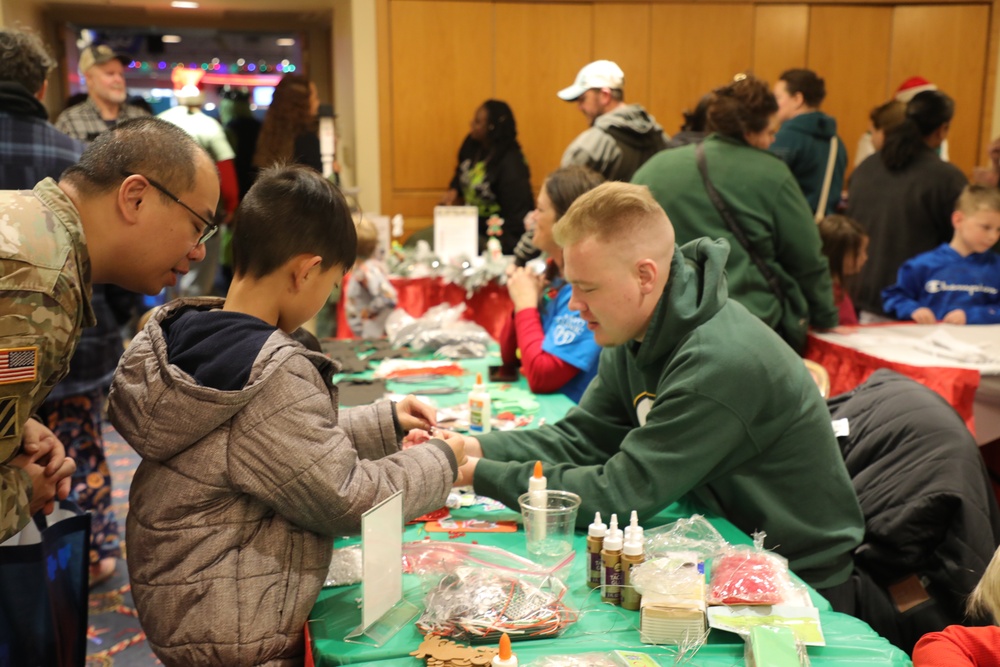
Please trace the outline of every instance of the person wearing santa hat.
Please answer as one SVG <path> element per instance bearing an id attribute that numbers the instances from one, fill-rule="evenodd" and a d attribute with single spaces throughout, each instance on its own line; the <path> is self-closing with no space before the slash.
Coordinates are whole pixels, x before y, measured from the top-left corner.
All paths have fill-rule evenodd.
<path id="1" fill-rule="evenodd" d="M 916 94 L 926 91 L 937 91 L 937 86 L 921 76 L 914 76 L 905 80 L 898 88 L 893 99 L 903 103 L 908 103 Z M 872 140 L 872 131 L 868 130 L 858 141 L 854 166 L 860 165 L 866 158 L 875 153 L 877 149 Z M 942 160 L 949 161 L 948 144 L 946 139 L 939 148 L 939 154 Z"/>

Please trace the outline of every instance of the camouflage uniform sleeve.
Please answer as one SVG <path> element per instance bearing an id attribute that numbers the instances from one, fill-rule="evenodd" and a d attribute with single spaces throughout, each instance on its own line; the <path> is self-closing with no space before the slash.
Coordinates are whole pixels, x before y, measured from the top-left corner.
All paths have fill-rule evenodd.
<path id="1" fill-rule="evenodd" d="M 24 470 L 16 467 L 5 465 L 0 465 L 0 543 L 8 539 L 24 528 L 30 518 L 30 506 L 31 484 L 30 478 Z"/>

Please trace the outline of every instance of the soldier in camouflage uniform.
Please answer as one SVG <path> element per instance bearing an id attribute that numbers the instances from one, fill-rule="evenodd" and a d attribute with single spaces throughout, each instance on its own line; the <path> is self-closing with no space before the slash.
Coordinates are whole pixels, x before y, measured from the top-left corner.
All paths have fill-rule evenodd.
<path id="1" fill-rule="evenodd" d="M 122 123 L 90 144 L 77 165 L 66 171 L 59 182 L 47 178 L 30 191 L 0 191 L 0 542 L 21 530 L 32 512 L 49 508 L 56 494 L 64 498 L 75 466 L 51 432 L 30 416 L 66 372 L 82 328 L 95 323 L 90 301 L 92 283 L 114 283 L 131 290 L 153 295 L 173 284 L 204 256 L 204 242 L 217 229 L 211 221 L 219 198 L 219 180 L 212 160 L 184 131 L 165 121 L 146 118 Z"/>

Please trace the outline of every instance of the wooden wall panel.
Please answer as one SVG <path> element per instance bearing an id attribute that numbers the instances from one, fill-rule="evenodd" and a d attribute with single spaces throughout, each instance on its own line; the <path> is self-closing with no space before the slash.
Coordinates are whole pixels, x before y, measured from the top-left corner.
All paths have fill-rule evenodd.
<path id="1" fill-rule="evenodd" d="M 593 6 L 593 22 L 595 27 L 591 60 L 606 59 L 616 62 L 625 74 L 625 101 L 646 105 L 650 92 L 650 56 L 651 34 L 650 17 L 651 9 L 649 3 L 598 3 Z"/>
<path id="2" fill-rule="evenodd" d="M 555 93 L 572 84 L 580 68 L 592 60 L 593 11 L 589 5 L 531 3 L 527 4 L 498 3 L 495 10 L 496 70 L 495 96 L 510 104 L 517 121 L 519 139 L 531 170 L 533 189 L 537 192 L 546 175 L 558 167 L 563 152 L 572 139 L 586 128 L 586 120 L 575 105 L 560 100 Z M 554 29 L 564 38 L 554 37 Z"/>
<path id="3" fill-rule="evenodd" d="M 837 120 L 839 135 L 846 145 L 849 154 L 848 171 L 853 169 L 857 142 L 869 128 L 869 114 L 872 109 L 888 100 L 891 96 L 888 69 L 892 23 L 892 9 L 888 7 L 828 6 L 813 6 L 810 11 L 810 28 L 808 46 L 807 67 L 817 72 L 826 82 L 827 96 L 821 108 Z"/>
<path id="4" fill-rule="evenodd" d="M 444 192 L 454 170 L 458 150 L 477 107 L 492 95 L 495 51 L 492 37 L 493 7 L 487 3 L 426 1 L 390 2 L 389 9 L 391 96 L 392 188 L 397 191 L 426 189 Z"/>
<path id="5" fill-rule="evenodd" d="M 691 109 L 704 94 L 731 81 L 735 74 L 748 70 L 752 64 L 753 20 L 753 4 L 686 4 L 654 4 L 651 13 L 652 38 L 650 75 L 652 82 L 648 109 L 668 131 L 682 122 L 681 114 L 686 109 Z"/>
<path id="6" fill-rule="evenodd" d="M 755 75 L 773 85 L 782 72 L 788 69 L 805 67 L 807 56 L 807 44 L 809 28 L 809 9 L 807 5 L 756 5 L 754 20 L 753 69 Z"/>
<path id="7" fill-rule="evenodd" d="M 990 7 L 983 5 L 923 5 L 896 7 L 893 11 L 893 30 L 890 60 L 890 81 L 893 89 L 908 77 L 919 75 L 933 82 L 955 100 L 956 112 L 949 135 L 950 160 L 969 176 L 988 136 L 980 131 L 990 19 Z"/>

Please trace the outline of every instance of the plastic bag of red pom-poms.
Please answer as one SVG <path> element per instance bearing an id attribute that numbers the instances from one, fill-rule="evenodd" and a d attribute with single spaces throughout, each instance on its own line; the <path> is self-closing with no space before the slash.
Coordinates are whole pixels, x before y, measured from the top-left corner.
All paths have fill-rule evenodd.
<path id="1" fill-rule="evenodd" d="M 771 605 L 786 602 L 794 595 L 795 589 L 790 577 L 786 559 L 764 550 L 759 546 L 735 546 L 718 555 L 712 562 L 708 599 L 709 605 Z"/>

